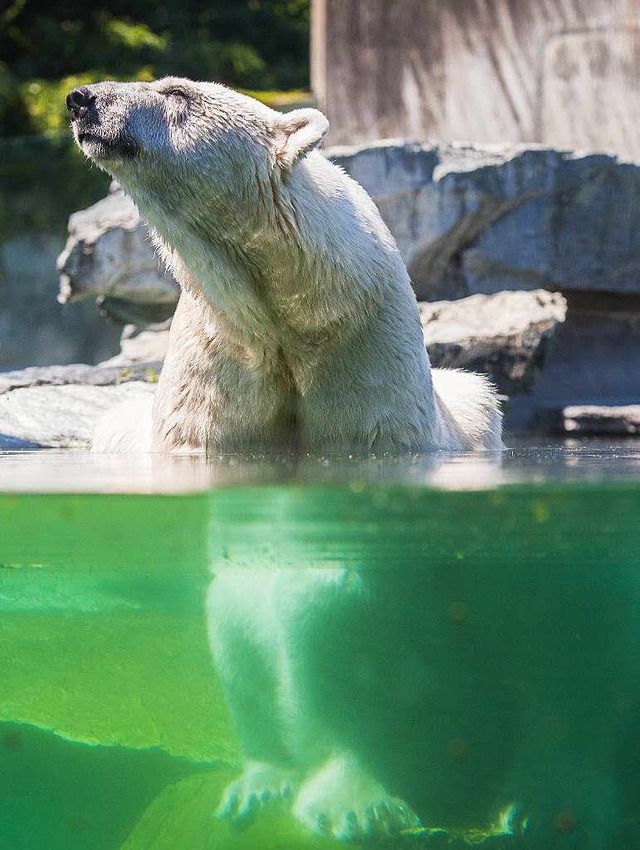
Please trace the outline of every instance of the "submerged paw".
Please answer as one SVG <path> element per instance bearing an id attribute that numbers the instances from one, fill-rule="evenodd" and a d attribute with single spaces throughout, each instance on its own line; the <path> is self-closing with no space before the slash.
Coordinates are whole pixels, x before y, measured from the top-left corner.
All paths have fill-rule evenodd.
<path id="1" fill-rule="evenodd" d="M 264 763 L 251 762 L 247 764 L 242 774 L 228 786 L 223 793 L 221 801 L 216 813 L 217 818 L 229 820 L 237 827 L 244 828 L 252 824 L 261 813 L 275 806 L 281 806 L 290 800 L 295 789 L 294 775 L 291 770 Z"/>
<path id="2" fill-rule="evenodd" d="M 332 760 L 317 773 L 304 783 L 294 803 L 294 814 L 306 827 L 317 834 L 331 836 L 342 841 L 358 841 L 387 837 L 398 834 L 403 830 L 418 827 L 420 823 L 419 818 L 403 800 L 392 796 L 372 777 L 365 772 L 350 757 L 341 757 Z"/>

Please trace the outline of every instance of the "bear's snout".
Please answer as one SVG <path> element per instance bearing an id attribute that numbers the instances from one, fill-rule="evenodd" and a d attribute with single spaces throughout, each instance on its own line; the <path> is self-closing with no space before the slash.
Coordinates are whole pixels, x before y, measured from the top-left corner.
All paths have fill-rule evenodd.
<path id="1" fill-rule="evenodd" d="M 82 86 L 73 89 L 67 96 L 66 101 L 66 106 L 70 113 L 72 122 L 85 115 L 90 106 L 95 102 L 96 97 L 88 86 Z"/>

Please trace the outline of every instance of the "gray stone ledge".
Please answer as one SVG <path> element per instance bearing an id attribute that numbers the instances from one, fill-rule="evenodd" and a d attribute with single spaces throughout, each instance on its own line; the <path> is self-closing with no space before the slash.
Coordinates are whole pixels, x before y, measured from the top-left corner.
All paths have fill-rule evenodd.
<path id="1" fill-rule="evenodd" d="M 7 448 L 36 446 L 66 448 L 85 448 L 90 445 L 96 422 L 101 415 L 119 403 L 140 398 L 153 392 L 153 386 L 140 380 L 114 385 L 69 384 L 65 385 L 35 385 L 18 388 L 0 395 L 0 447 Z"/>
<path id="2" fill-rule="evenodd" d="M 567 307 L 566 300 L 561 294 L 540 290 L 533 292 L 505 292 L 494 295 L 476 295 L 456 301 L 423 302 L 419 304 L 425 342 L 432 364 L 437 367 L 460 368 L 489 374 L 501 392 L 509 395 L 526 392 L 531 388 L 547 354 L 558 325 L 564 321 Z"/>
<path id="3" fill-rule="evenodd" d="M 562 411 L 562 431 L 568 435 L 591 436 L 640 436 L 640 404 L 616 406 L 590 405 L 565 407 Z"/>
<path id="4" fill-rule="evenodd" d="M 33 367 L 10 372 L 0 373 L 0 394 L 22 389 L 43 386 L 63 386 L 74 385 L 97 386 L 112 386 L 134 381 L 149 383 L 156 383 L 162 366 L 162 361 L 140 363 L 128 361 L 117 365 L 95 366 L 75 364 L 65 366 Z"/>

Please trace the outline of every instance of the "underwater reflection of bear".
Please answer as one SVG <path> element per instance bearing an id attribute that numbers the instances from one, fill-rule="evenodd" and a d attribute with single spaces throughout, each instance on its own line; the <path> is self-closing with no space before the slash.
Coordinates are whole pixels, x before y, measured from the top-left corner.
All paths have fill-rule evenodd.
<path id="1" fill-rule="evenodd" d="M 211 586 L 208 607 L 212 647 L 247 761 L 242 775 L 227 789 L 218 814 L 243 826 L 273 805 L 291 805 L 294 815 L 313 831 L 356 842 L 376 837 L 428 834 L 429 828 L 485 829 L 488 841 L 509 836 L 539 850 L 557 847 L 591 850 L 613 847 L 617 818 L 613 787 L 604 767 L 615 745 L 616 723 L 611 711 L 622 670 L 606 669 L 613 660 L 595 592 L 570 588 L 571 575 L 553 564 L 531 577 L 504 564 L 452 564 L 450 568 L 353 571 L 330 569 L 235 571 L 220 574 Z M 555 594 L 544 590 L 555 580 Z"/>

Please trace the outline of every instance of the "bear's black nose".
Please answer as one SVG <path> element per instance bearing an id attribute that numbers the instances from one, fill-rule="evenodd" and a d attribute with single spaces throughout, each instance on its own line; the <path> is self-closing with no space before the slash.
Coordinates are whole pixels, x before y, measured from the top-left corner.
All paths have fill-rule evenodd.
<path id="1" fill-rule="evenodd" d="M 96 98 L 88 87 L 83 86 L 74 89 L 67 95 L 66 102 L 67 108 L 71 114 L 73 120 L 85 112 L 94 102 Z"/>

